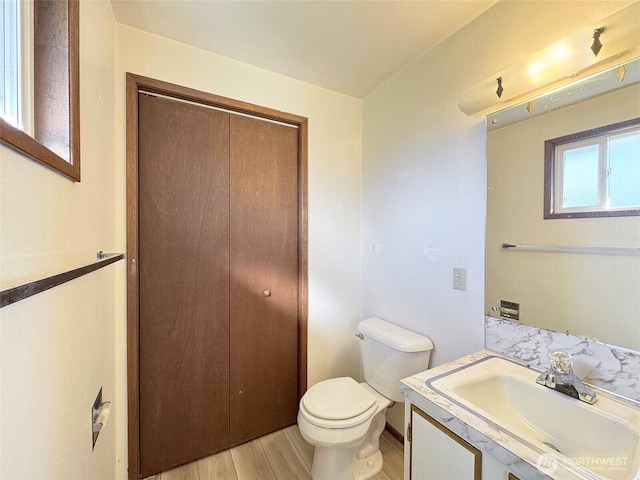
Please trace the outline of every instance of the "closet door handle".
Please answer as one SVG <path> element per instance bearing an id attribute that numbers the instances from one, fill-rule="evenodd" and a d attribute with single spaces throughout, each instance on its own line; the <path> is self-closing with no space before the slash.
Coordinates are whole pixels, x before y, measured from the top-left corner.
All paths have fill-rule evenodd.
<path id="1" fill-rule="evenodd" d="M 271 291 L 269 290 L 264 290 L 263 293 L 264 297 L 270 297 L 271 295 Z"/>

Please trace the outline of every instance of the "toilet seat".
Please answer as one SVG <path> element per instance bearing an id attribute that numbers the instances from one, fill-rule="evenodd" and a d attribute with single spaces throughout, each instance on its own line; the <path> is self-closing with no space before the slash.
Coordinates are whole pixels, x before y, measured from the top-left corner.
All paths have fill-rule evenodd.
<path id="1" fill-rule="evenodd" d="M 300 411 L 304 418 L 312 424 L 326 428 L 343 428 L 353 426 L 364 422 L 376 413 L 378 409 L 378 398 L 370 391 L 349 377 L 340 377 L 319 382 L 307 391 L 300 402 Z"/>

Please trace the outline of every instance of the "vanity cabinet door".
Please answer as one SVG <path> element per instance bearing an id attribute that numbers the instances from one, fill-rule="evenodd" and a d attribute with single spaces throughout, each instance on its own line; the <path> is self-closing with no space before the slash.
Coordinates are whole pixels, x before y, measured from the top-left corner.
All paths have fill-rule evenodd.
<path id="1" fill-rule="evenodd" d="M 411 404 L 410 415 L 411 441 L 410 445 L 409 474 L 410 480 L 481 480 L 482 456 L 480 451 L 444 427 L 415 406 Z"/>
<path id="2" fill-rule="evenodd" d="M 408 425 L 408 430 L 405 439 L 405 478 L 413 480 L 520 480 L 511 473 L 508 467 L 490 455 L 482 455 L 482 452 L 435 420 L 426 413 L 408 401 L 405 405 L 405 418 Z"/>

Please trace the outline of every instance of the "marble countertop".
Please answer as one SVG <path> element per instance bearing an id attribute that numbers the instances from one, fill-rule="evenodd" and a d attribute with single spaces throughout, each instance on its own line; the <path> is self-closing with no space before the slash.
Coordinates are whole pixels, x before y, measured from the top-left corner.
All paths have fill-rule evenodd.
<path id="1" fill-rule="evenodd" d="M 478 415 L 474 414 L 426 385 L 427 380 L 489 356 L 503 357 L 509 360 L 514 361 L 488 349 L 477 352 L 402 380 L 400 388 L 408 400 L 462 438 L 466 440 L 484 453 L 492 456 L 505 465 L 515 475 L 523 480 L 554 479 L 562 480 L 569 479 L 602 479 L 602 477 L 591 472 L 580 471 L 554 455 L 523 442 L 517 437 L 506 432 Z"/>

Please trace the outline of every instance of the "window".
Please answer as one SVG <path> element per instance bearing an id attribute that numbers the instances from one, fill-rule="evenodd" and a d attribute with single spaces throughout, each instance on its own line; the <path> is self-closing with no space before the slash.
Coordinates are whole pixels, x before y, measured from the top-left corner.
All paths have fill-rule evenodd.
<path id="1" fill-rule="evenodd" d="M 3 0 L 0 9 L 0 23 L 2 27 L 0 38 L 0 142 L 76 181 L 80 181 L 79 103 L 79 0 Z"/>
<path id="2" fill-rule="evenodd" d="M 567 218 L 640 215 L 640 118 L 631 120 L 545 141 L 545 205 L 544 218 Z"/>
<path id="3" fill-rule="evenodd" d="M 19 126 L 22 122 L 18 115 L 19 101 L 21 89 L 20 84 L 20 22 L 19 5 L 18 0 L 4 0 L 0 6 L 0 25 L 2 25 L 0 56 L 0 116 L 13 125 Z"/>

